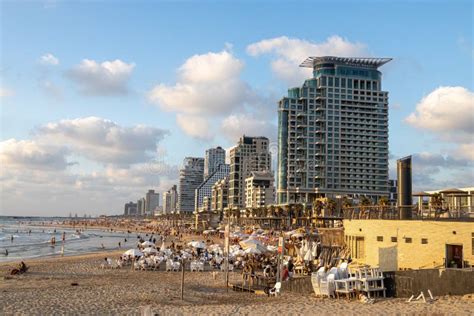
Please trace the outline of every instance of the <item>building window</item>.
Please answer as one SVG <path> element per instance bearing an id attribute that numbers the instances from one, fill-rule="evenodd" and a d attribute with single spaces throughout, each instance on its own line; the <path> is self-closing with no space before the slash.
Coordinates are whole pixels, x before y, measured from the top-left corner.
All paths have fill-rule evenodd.
<path id="1" fill-rule="evenodd" d="M 474 255 L 474 233 L 472 233 L 472 255 Z"/>
<path id="2" fill-rule="evenodd" d="M 412 238 L 408 237 L 405 237 L 405 243 L 412 243 Z"/>
<path id="3" fill-rule="evenodd" d="M 383 242 L 383 236 L 377 236 L 377 241 L 379 242 Z"/>
<path id="4" fill-rule="evenodd" d="M 426 238 L 422 238 L 421 240 L 421 244 L 428 244 L 428 239 Z"/>
<path id="5" fill-rule="evenodd" d="M 391 237 L 391 242 L 397 242 L 397 237 Z"/>

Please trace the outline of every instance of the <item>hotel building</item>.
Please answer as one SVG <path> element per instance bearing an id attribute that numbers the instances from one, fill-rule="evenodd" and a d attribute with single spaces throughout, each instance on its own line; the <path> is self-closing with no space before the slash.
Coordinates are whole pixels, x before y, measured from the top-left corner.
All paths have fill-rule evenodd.
<path id="1" fill-rule="evenodd" d="M 326 56 L 324 57 L 309 57 L 300 66 L 313 68 L 313 77 L 306 80 L 301 87 L 289 89 L 288 96 L 279 101 L 278 118 L 278 153 L 277 198 L 279 204 L 294 203 L 311 203 L 315 197 L 325 197 L 348 196 L 357 197 L 364 195 L 375 200 L 382 196 L 388 196 L 388 92 L 382 90 L 382 75 L 378 68 L 392 59 L 386 58 L 349 58 Z"/>

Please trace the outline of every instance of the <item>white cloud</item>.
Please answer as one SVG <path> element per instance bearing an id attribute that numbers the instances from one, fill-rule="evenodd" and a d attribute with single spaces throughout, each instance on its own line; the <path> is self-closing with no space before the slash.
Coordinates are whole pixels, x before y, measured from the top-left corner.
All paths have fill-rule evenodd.
<path id="1" fill-rule="evenodd" d="M 35 215 L 66 215 L 79 209 L 94 214 L 103 214 L 113 210 L 119 213 L 123 210 L 123 203 L 142 197 L 148 189 L 156 189 L 159 193 L 177 182 L 178 169 L 176 165 L 167 162 L 162 150 L 157 150 L 157 142 L 163 137 L 164 131 L 140 125 L 129 127 L 123 127 L 111 121 L 93 117 L 80 119 L 63 121 L 48 124 L 37 129 L 30 140 L 9 139 L 0 143 L 0 180 L 2 184 L 0 210 L 0 214 Z M 77 165 L 69 159 L 84 157 L 86 166 Z M 100 163 L 88 165 L 89 160 Z"/>
<path id="2" fill-rule="evenodd" d="M 439 136 L 441 139 L 461 142 L 472 141 L 474 136 L 474 93 L 463 87 L 440 87 L 436 89 L 423 98 L 416 106 L 416 111 L 410 114 L 405 120 L 406 122 L 414 127 L 432 132 Z"/>
<path id="3" fill-rule="evenodd" d="M 106 61 L 99 63 L 94 60 L 84 59 L 79 65 L 67 72 L 67 75 L 71 80 L 79 85 L 79 91 L 86 95 L 120 95 L 127 94 L 129 90 L 127 85 L 136 64 L 132 63 L 128 64 L 118 59 L 113 61 Z"/>
<path id="4" fill-rule="evenodd" d="M 150 91 L 149 96 L 150 101 L 158 105 L 164 110 L 187 114 L 219 114 L 228 113 L 240 106 L 246 101 L 250 92 L 249 88 L 239 77 L 244 64 L 227 51 L 222 51 L 217 53 L 210 52 L 202 55 L 195 55 L 189 58 L 178 70 L 178 80 L 175 85 L 170 86 L 164 84 L 160 84 L 156 86 Z"/>
<path id="5" fill-rule="evenodd" d="M 198 116 L 179 114 L 176 115 L 176 121 L 179 127 L 187 134 L 195 138 L 203 140 L 210 140 L 213 138 L 212 129 L 211 131 L 209 120 L 204 117 Z"/>
<path id="6" fill-rule="evenodd" d="M 234 114 L 227 117 L 222 121 L 221 126 L 221 130 L 224 135 L 230 140 L 236 143 L 240 137 L 245 134 L 251 136 L 265 136 L 272 140 L 276 140 L 276 133 L 277 127 L 273 124 L 267 120 L 264 120 L 253 115 L 247 114 Z"/>
<path id="7" fill-rule="evenodd" d="M 318 43 L 300 39 L 283 36 L 264 40 L 248 45 L 247 52 L 252 56 L 259 56 L 265 54 L 271 54 L 275 56 L 271 63 L 272 70 L 278 77 L 291 85 L 299 85 L 311 75 L 311 69 L 298 67 L 300 63 L 310 56 L 322 56 L 326 55 L 339 56 L 349 56 L 358 57 L 370 55 L 365 44 L 351 41 L 336 35 L 328 38 L 324 42 Z"/>
<path id="8" fill-rule="evenodd" d="M 195 138 L 206 140 L 212 139 L 217 132 L 214 127 L 221 124 L 215 120 L 220 120 L 225 116 L 255 108 L 261 105 L 261 100 L 248 84 L 241 80 L 240 76 L 244 66 L 243 62 L 235 57 L 231 52 L 224 50 L 220 52 L 210 52 L 205 54 L 191 56 L 178 70 L 178 80 L 174 85 L 158 84 L 149 92 L 149 100 L 167 111 L 176 112 L 178 126 L 187 134 Z"/>
<path id="9" fill-rule="evenodd" d="M 123 127 L 112 121 L 96 117 L 88 117 L 70 120 L 64 120 L 54 123 L 50 123 L 40 127 L 35 130 L 35 136 L 44 142 L 54 144 L 63 143 L 67 145 L 72 152 L 98 162 L 116 164 L 128 164 L 146 161 L 153 156 L 157 149 L 157 145 L 167 132 L 161 129 L 139 125 L 131 127 Z"/>
<path id="10" fill-rule="evenodd" d="M 52 54 L 50 53 L 48 53 L 40 57 L 40 63 L 44 65 L 59 65 L 59 59 Z"/>
<path id="11" fill-rule="evenodd" d="M 63 146 L 50 145 L 40 144 L 37 142 L 29 140 L 23 140 L 10 139 L 0 142 L 0 164 L 4 167 L 0 168 L 5 171 L 6 168 L 13 166 L 30 169 L 55 170 L 65 169 L 68 164 L 66 159 L 67 149 Z"/>
<path id="12" fill-rule="evenodd" d="M 0 87 L 0 97 L 7 97 L 12 96 L 16 93 L 12 90 L 4 87 Z"/>

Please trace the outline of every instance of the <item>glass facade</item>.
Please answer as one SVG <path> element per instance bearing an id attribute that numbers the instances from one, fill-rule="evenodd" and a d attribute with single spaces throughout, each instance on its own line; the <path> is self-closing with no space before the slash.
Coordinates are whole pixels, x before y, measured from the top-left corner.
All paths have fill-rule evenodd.
<path id="1" fill-rule="evenodd" d="M 310 196 L 353 195 L 367 195 L 375 197 L 388 195 L 388 92 L 381 90 L 381 74 L 377 69 L 377 64 L 370 59 L 336 58 L 328 56 L 328 60 L 338 59 L 330 63 L 324 61 L 325 57 L 320 57 L 321 62 L 314 65 L 314 78 L 306 80 L 300 88 L 289 89 L 288 97 L 282 99 L 279 104 L 278 165 L 278 202 L 282 204 L 290 202 L 311 202 Z"/>

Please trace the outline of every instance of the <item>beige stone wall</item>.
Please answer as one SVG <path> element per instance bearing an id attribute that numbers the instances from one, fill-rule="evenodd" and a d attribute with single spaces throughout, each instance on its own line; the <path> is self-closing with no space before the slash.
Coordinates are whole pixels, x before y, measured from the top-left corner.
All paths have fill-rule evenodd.
<path id="1" fill-rule="evenodd" d="M 346 241 L 355 240 L 351 236 L 356 236 L 364 237 L 364 245 L 363 258 L 354 258 L 355 262 L 377 266 L 386 271 L 391 271 L 403 269 L 423 269 L 443 266 L 446 253 L 446 244 L 463 245 L 463 257 L 470 265 L 474 265 L 473 244 L 474 222 L 453 222 L 402 220 L 344 220 L 344 225 Z M 422 239 L 427 239 L 427 244 L 422 244 Z M 411 238 L 411 243 L 407 243 L 407 238 Z M 392 237 L 396 237 L 397 241 L 392 241 Z"/>

